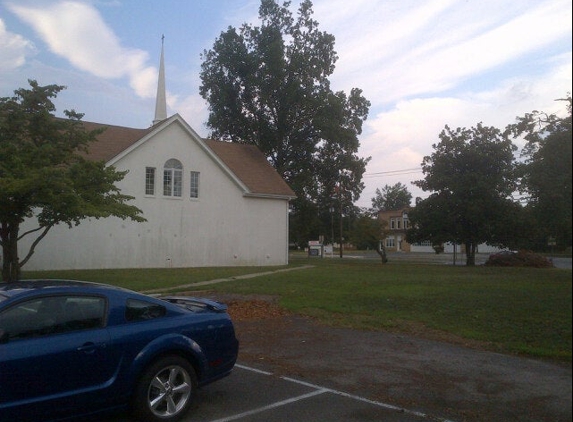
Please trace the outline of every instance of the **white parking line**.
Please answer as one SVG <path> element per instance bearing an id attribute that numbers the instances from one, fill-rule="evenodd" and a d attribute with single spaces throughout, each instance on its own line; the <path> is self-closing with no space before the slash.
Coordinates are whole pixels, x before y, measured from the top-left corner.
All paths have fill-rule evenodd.
<path id="1" fill-rule="evenodd" d="M 406 409 L 389 404 L 372 400 L 340 391 L 327 388 L 288 377 L 281 376 L 281 379 L 311 388 L 317 389 L 316 391 L 289 399 L 271 404 L 266 406 L 226 418 L 216 420 L 211 422 L 225 422 L 239 419 L 243 417 L 288 404 L 321 394 L 330 393 L 342 396 L 348 398 L 391 410 L 398 411 L 412 416 L 419 417 L 438 422 L 456 422 L 448 419 L 435 417 L 424 413 Z M 242 365 L 236 364 L 236 367 L 249 371 L 269 376 L 273 375 L 273 373 Z"/>
<path id="2" fill-rule="evenodd" d="M 253 372 L 265 375 L 274 375 L 270 372 L 269 372 L 253 368 L 245 366 L 239 364 L 235 364 L 235 368 L 236 367 L 247 370 Z"/>
<path id="3" fill-rule="evenodd" d="M 238 414 L 213 421 L 211 422 L 227 422 L 239 419 L 279 407 L 292 403 L 300 401 L 314 396 L 329 392 L 329 390 L 325 389 L 321 389 L 306 394 L 288 399 L 265 406 L 255 409 Z"/>

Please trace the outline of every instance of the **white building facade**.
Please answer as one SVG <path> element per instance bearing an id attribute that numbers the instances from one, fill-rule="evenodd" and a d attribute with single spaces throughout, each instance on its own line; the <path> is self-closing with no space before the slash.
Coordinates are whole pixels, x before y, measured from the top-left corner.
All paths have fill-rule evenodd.
<path id="1" fill-rule="evenodd" d="M 69 228 L 64 225 L 55 226 L 38 245 L 30 261 L 26 263 L 24 270 L 185 267 L 284 265 L 288 263 L 288 215 L 289 201 L 295 195 L 256 147 L 201 139 L 179 115 L 175 115 L 146 130 L 134 129 L 136 140 L 116 154 L 119 134 L 131 133 L 129 128 L 110 127 L 94 147 L 95 159 L 100 155 L 115 154 L 106 164 L 128 173 L 118 185 L 122 193 L 136 197 L 129 203 L 141 209 L 147 221 L 142 223 L 114 218 L 84 220 L 79 226 Z M 20 242 L 19 256 L 25 256 L 33 240 L 25 237 Z M 36 220 L 30 220 L 22 228 L 21 232 L 34 227 Z"/>

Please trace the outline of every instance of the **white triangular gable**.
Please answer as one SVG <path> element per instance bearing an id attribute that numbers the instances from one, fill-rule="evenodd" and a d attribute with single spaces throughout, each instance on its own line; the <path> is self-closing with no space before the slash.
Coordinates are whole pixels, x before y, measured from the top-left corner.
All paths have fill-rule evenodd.
<path id="1" fill-rule="evenodd" d="M 189 136 L 189 138 L 202 148 L 202 149 L 246 195 L 250 193 L 249 189 L 221 160 L 206 144 L 204 141 L 188 123 L 178 114 L 176 114 L 156 125 L 152 131 L 147 134 L 138 141 L 127 148 L 107 162 L 107 165 L 113 166 L 120 160 L 135 151 L 150 140 L 156 137 L 169 126 L 175 124 L 179 124 Z"/>

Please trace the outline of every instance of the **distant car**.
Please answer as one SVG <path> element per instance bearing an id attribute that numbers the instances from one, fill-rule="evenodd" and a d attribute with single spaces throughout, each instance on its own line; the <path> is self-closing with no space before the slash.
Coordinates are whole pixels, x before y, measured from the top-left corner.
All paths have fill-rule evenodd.
<path id="1" fill-rule="evenodd" d="M 171 422 L 181 418 L 189 408 L 197 388 L 227 376 L 235 365 L 238 352 L 238 343 L 226 305 L 210 300 L 185 297 L 152 297 L 109 285 L 67 280 L 32 280 L 0 284 L 0 421 L 49 421 L 129 407 L 140 420 Z"/>

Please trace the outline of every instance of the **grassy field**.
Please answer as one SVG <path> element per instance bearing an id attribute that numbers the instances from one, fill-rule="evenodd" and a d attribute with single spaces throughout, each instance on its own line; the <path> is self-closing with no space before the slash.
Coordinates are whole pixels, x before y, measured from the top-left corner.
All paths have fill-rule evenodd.
<path id="1" fill-rule="evenodd" d="M 207 289 L 227 293 L 276 295 L 281 306 L 292 312 L 313 317 L 331 325 L 418 334 L 432 333 L 432 337 L 464 339 L 479 343 L 482 347 L 500 352 L 565 361 L 571 361 L 572 341 L 572 270 L 552 269 L 496 268 L 479 266 L 472 268 L 399 262 L 382 265 L 375 260 L 293 258 L 288 268 L 313 265 L 303 270 L 272 273 L 249 279 L 233 279 L 208 286 L 184 287 L 185 291 Z M 176 287 L 201 281 L 230 278 L 245 274 L 272 271 L 286 267 L 235 267 L 227 268 L 73 271 L 24 273 L 25 278 L 39 277 L 68 278 L 104 282 L 139 290 L 149 290 L 164 287 Z"/>

